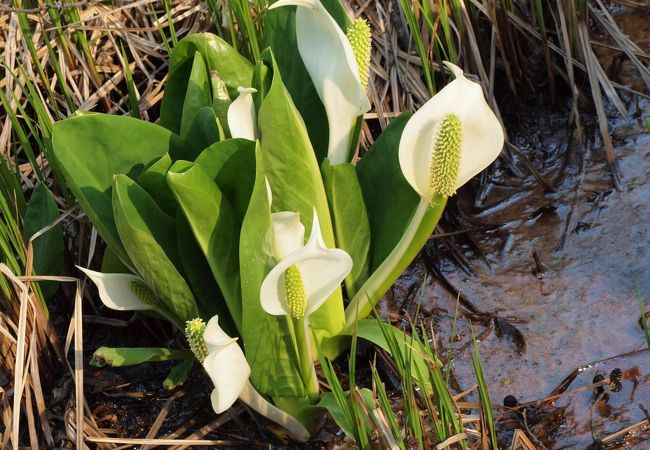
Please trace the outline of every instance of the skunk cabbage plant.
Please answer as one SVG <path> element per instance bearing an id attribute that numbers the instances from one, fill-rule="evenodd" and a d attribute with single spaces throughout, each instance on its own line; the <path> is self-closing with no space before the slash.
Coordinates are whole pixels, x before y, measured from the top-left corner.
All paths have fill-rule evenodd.
<path id="1" fill-rule="evenodd" d="M 339 23 L 351 24 L 338 0 L 280 0 L 267 15 L 295 26 L 295 30 L 268 25 L 264 42 L 272 43 L 256 61 L 248 61 L 226 42 L 211 34 L 190 35 L 179 42 L 173 52 L 158 125 L 128 117 L 89 113 L 76 115 L 53 126 L 53 152 L 76 199 L 106 244 L 103 264 L 107 273 L 81 269 L 95 285 L 104 304 L 111 309 L 141 311 L 167 320 L 186 333 L 191 349 L 213 383 L 212 405 L 219 414 L 238 398 L 287 429 L 297 440 L 306 440 L 316 429 L 315 413 L 328 406 L 319 403 L 320 389 L 314 368 L 314 348 L 321 348 L 329 358 L 346 350 L 352 334 L 385 345 L 375 322 L 363 320 L 426 243 L 442 212 L 448 197 L 497 157 L 504 142 L 500 124 L 485 101 L 480 86 L 466 79 L 459 67 L 448 65 L 456 78 L 414 114 L 406 112 L 394 119 L 358 162 L 349 163 L 358 142 L 359 117 L 371 108 L 364 90 L 368 75 L 370 33 L 365 22 L 353 23 L 346 37 Z M 326 158 L 318 155 L 324 143 L 329 150 Z M 192 365 L 182 364 L 173 369 L 187 372 Z M 302 61 L 304 68 L 286 65 Z"/>

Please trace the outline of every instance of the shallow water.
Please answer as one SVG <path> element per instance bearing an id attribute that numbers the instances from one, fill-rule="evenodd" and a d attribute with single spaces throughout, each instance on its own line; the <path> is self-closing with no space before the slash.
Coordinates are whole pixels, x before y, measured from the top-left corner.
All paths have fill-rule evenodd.
<path id="1" fill-rule="evenodd" d="M 548 396 L 573 370 L 604 359 L 647 347 L 639 320 L 640 314 L 637 290 L 642 298 L 650 301 L 650 138 L 641 119 L 613 121 L 611 125 L 622 189 L 616 191 L 599 139 L 582 143 L 567 133 L 566 114 L 537 108 L 511 118 L 511 136 L 554 189 L 546 193 L 532 175 L 516 177 L 502 164 L 493 169 L 487 183 L 467 187 L 458 195 L 455 224 L 448 219 L 448 230 L 468 228 L 474 230 L 455 237 L 435 240 L 431 245 L 432 258 L 422 257 L 400 281 L 382 305 L 386 310 L 405 309 L 414 315 L 418 302 L 420 318 L 431 320 L 442 355 L 450 345 L 457 291 L 478 310 L 500 317 L 521 320 L 499 321 L 501 338 L 494 328 L 496 320 L 474 316 L 474 333 L 482 338 L 479 347 L 493 403 L 500 403 L 506 395 L 514 395 L 522 404 Z M 646 417 L 637 404 L 650 405 L 650 354 L 644 352 L 584 370 L 568 387 L 568 391 L 590 383 L 596 374 L 607 376 L 616 366 L 625 373 L 621 392 L 609 392 L 608 402 L 595 402 L 592 389 L 527 412 L 531 431 L 549 448 L 582 448 Z M 471 387 L 475 382 L 470 353 L 465 349 L 452 360 L 460 390 Z M 461 349 L 472 340 L 467 315 L 460 314 L 453 349 Z M 447 284 L 434 277 L 427 278 L 425 289 L 417 295 L 412 293 L 432 265 L 440 268 L 440 274 Z M 650 102 L 630 103 L 630 113 L 650 110 Z M 523 424 L 512 420 L 507 428 L 524 428 Z M 600 411 L 592 418 L 592 407 Z"/>

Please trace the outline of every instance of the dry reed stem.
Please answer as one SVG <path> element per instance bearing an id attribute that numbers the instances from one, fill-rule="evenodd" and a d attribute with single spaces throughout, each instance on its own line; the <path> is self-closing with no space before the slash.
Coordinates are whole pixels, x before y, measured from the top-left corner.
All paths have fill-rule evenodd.
<path id="1" fill-rule="evenodd" d="M 518 429 L 514 433 L 512 443 L 509 450 L 538 450 L 522 430 Z"/>

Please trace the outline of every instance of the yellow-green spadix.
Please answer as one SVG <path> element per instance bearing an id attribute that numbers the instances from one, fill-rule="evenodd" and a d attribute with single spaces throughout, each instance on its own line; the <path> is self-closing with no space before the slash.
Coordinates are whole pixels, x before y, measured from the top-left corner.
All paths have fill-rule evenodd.
<path id="1" fill-rule="evenodd" d="M 278 253 L 281 258 L 276 266 L 271 270 L 262 283 L 260 295 L 263 310 L 272 315 L 288 315 L 298 319 L 303 316 L 308 317 L 324 303 L 340 284 L 350 271 L 352 267 L 352 259 L 345 251 L 336 248 L 331 249 L 326 246 L 323 240 L 316 211 L 314 212 L 311 234 L 307 243 L 303 246 L 296 248 L 297 240 L 292 240 L 285 236 L 280 239 L 286 243 L 283 247 L 283 251 Z M 296 217 L 287 214 L 286 218 L 293 222 L 290 226 L 279 228 L 276 224 L 275 229 L 292 230 L 300 236 L 301 226 L 295 223 Z M 287 280 L 290 284 L 301 283 L 300 287 L 292 286 L 288 297 Z M 300 317 L 295 316 L 300 310 Z M 305 302 L 299 305 L 295 302 Z M 289 271 L 289 280 L 286 279 Z"/>
<path id="2" fill-rule="evenodd" d="M 399 146 L 399 161 L 404 176 L 418 194 L 425 200 L 429 201 L 437 194 L 447 197 L 493 162 L 501 152 L 504 142 L 503 130 L 496 116 L 487 103 L 480 85 L 467 79 L 460 68 L 448 62 L 444 62 L 456 78 L 428 101 L 411 117 L 404 129 Z"/>
<path id="3" fill-rule="evenodd" d="M 280 0 L 272 5 L 270 9 L 286 6 L 297 6 L 296 15 L 296 35 L 298 50 L 318 94 L 325 108 L 328 120 L 329 130 L 328 158 L 331 164 L 346 163 L 354 125 L 356 118 L 370 110 L 370 104 L 361 81 L 360 73 L 355 55 L 349 40 L 319 0 Z"/>

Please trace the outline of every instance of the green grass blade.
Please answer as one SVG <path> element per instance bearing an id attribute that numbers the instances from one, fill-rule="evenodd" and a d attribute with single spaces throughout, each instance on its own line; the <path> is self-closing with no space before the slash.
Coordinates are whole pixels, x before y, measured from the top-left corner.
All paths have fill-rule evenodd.
<path id="1" fill-rule="evenodd" d="M 139 104 L 137 95 L 137 91 L 135 86 L 127 55 L 123 45 L 121 45 L 121 51 L 122 57 L 121 61 L 123 66 L 124 74 L 128 92 L 130 108 L 130 112 L 132 117 L 139 119 L 141 118 L 139 108 Z"/>
<path id="2" fill-rule="evenodd" d="M 163 0 L 163 4 L 169 26 L 169 30 L 172 41 L 174 48 L 178 44 L 178 40 L 171 12 L 171 7 L 170 0 Z"/>
<path id="3" fill-rule="evenodd" d="M 477 342 L 472 328 L 473 347 L 472 356 L 472 361 L 478 385 L 481 409 L 481 414 L 483 417 L 485 425 L 489 430 L 483 430 L 484 433 L 489 432 L 491 445 L 493 449 L 498 449 L 496 435 L 494 417 L 492 412 L 488 389 L 485 379 L 481 361 Z"/>
<path id="4" fill-rule="evenodd" d="M 421 61 L 426 84 L 430 94 L 434 95 L 436 91 L 435 82 L 431 73 L 430 63 L 428 55 L 420 29 L 418 22 L 415 16 L 415 11 L 414 9 L 416 5 L 408 0 L 399 0 L 400 6 L 404 14 L 415 45 L 416 49 Z"/>

